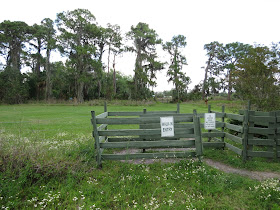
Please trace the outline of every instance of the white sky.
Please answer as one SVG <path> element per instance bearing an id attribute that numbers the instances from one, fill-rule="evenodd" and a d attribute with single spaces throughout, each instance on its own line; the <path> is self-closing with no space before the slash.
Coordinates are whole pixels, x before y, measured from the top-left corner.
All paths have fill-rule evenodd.
<path id="1" fill-rule="evenodd" d="M 1 2 L 0 22 L 7 20 L 15 21 L 18 20 L 23 21 L 30 25 L 37 23 L 39 24 L 42 19 L 49 18 L 55 20 L 56 14 L 61 12 L 80 8 L 90 10 L 95 17 L 100 25 L 105 27 L 107 23 L 116 24 L 120 25 L 122 32 L 125 33 L 129 31 L 131 26 L 143 22 L 149 24 L 150 28 L 154 29 L 163 40 L 164 42 L 170 41 L 173 36 L 181 34 L 186 36 L 187 46 L 183 52 L 187 59 L 188 65 L 183 69 L 189 77 L 190 75 L 192 81 L 191 88 L 203 79 L 204 73 L 202 68 L 207 60 L 203 46 L 213 41 L 218 41 L 224 44 L 237 41 L 248 44 L 253 44 L 255 43 L 268 45 L 274 42 L 280 42 L 280 37 L 279 16 L 280 0 L 171 0 L 137 0 L 59 0 L 7 0 Z M 127 75 L 133 75 L 133 70 L 135 57 L 126 52 L 123 57 L 118 59 L 116 67 L 118 71 L 120 71 Z M 157 74 L 157 79 L 158 86 L 154 90 L 158 91 L 172 89 L 172 84 L 167 85 L 166 70 Z M 104 56 L 104 62 L 106 65 L 106 59 Z M 166 61 L 170 60 L 167 56 Z"/>

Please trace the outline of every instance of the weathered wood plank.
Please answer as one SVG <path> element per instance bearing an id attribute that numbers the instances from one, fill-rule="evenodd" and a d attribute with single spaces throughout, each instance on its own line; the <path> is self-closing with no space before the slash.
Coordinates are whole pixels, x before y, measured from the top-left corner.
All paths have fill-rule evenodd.
<path id="1" fill-rule="evenodd" d="M 243 115 L 233 114 L 226 113 L 225 116 L 225 117 L 230 119 L 235 120 L 242 122 L 244 120 L 244 116 Z"/>
<path id="2" fill-rule="evenodd" d="M 193 138 L 195 137 L 194 133 L 188 134 L 183 133 L 181 134 L 176 134 L 176 132 L 174 137 L 161 137 L 161 135 L 142 135 L 139 137 L 145 140 L 161 140 L 159 139 L 166 140 L 178 139 L 177 140 L 180 138 Z"/>
<path id="3" fill-rule="evenodd" d="M 105 113 L 102 113 L 96 116 L 96 118 L 106 118 L 108 116 L 108 112 L 103 112 Z"/>
<path id="4" fill-rule="evenodd" d="M 263 139 L 256 138 L 252 139 L 249 139 L 248 142 L 249 145 L 256 145 L 260 146 L 258 145 L 267 146 L 274 146 L 276 145 L 276 141 L 275 143 L 274 139 Z"/>
<path id="5" fill-rule="evenodd" d="M 269 116 L 269 112 L 255 111 L 255 116 Z"/>
<path id="6" fill-rule="evenodd" d="M 227 123 L 225 123 L 225 128 L 227 128 L 231 130 L 237 131 L 238 132 L 243 133 L 243 127 L 240 126 Z"/>
<path id="7" fill-rule="evenodd" d="M 141 141 L 121 142 L 116 142 L 100 143 L 100 147 L 103 148 L 138 148 L 142 149 L 153 148 L 187 148 L 194 147 L 195 145 L 195 140 L 165 140 L 161 141 Z"/>
<path id="8" fill-rule="evenodd" d="M 225 133 L 221 132 L 213 132 L 209 133 L 202 133 L 202 137 L 204 138 L 209 137 L 225 137 Z"/>
<path id="9" fill-rule="evenodd" d="M 237 154 L 241 156 L 242 154 L 242 150 L 239 148 L 232 145 L 228 143 L 225 143 L 225 147 L 229 149 Z"/>
<path id="10" fill-rule="evenodd" d="M 261 135 L 274 134 L 275 132 L 275 130 L 273 130 L 275 129 L 265 128 L 249 127 L 249 131 L 247 132 L 254 134 L 263 134 Z"/>
<path id="11" fill-rule="evenodd" d="M 129 137 L 110 137 L 109 139 L 108 137 L 108 142 L 118 142 L 133 141 L 142 141 L 143 139 L 144 138 Z"/>
<path id="12" fill-rule="evenodd" d="M 146 113 L 144 114 L 151 115 L 161 115 L 164 114 L 162 115 L 169 114 L 180 114 L 176 112 L 178 111 L 146 111 Z"/>
<path id="13" fill-rule="evenodd" d="M 239 137 L 228 133 L 225 133 L 225 137 L 237 143 L 242 144 L 242 138 Z"/>
<path id="14" fill-rule="evenodd" d="M 139 116 L 142 117 L 152 117 L 150 116 L 155 117 L 163 117 L 167 116 L 182 117 L 189 118 L 191 117 L 192 119 L 193 115 L 192 114 L 188 114 L 174 113 L 171 114 L 167 113 L 168 114 L 156 113 L 155 111 L 155 113 L 151 115 L 149 114 L 145 114 L 143 113 Z"/>
<path id="15" fill-rule="evenodd" d="M 211 111 L 211 113 L 215 113 L 216 114 L 216 118 L 221 118 L 225 117 L 225 115 L 226 113 L 221 112 Z"/>
<path id="16" fill-rule="evenodd" d="M 107 128 L 107 124 L 101 124 L 101 125 L 97 127 L 97 129 L 98 131 L 103 130 Z"/>
<path id="17" fill-rule="evenodd" d="M 143 114 L 142 112 L 108 112 L 108 116 L 139 116 Z"/>
<path id="18" fill-rule="evenodd" d="M 99 142 L 104 142 L 107 138 L 104 136 L 100 136 L 99 138 Z"/>
<path id="19" fill-rule="evenodd" d="M 260 151 L 248 151 L 248 156 L 253 157 L 259 157 L 272 158 L 276 155 L 275 154 L 274 152 Z"/>
<path id="20" fill-rule="evenodd" d="M 140 124 L 140 129 L 152 129 L 161 128 L 161 127 L 160 123 L 152 123 L 150 124 Z M 194 128 L 194 124 L 192 123 L 184 123 L 180 124 L 176 123 L 174 124 L 174 128 L 180 128 L 189 129 Z"/>
<path id="21" fill-rule="evenodd" d="M 104 154 L 102 155 L 102 159 L 107 160 L 123 160 L 142 159 L 153 159 L 172 158 L 179 158 L 194 157 L 196 156 L 196 152 L 194 151 L 187 151 L 185 152 L 173 152 L 155 153 L 146 153 L 128 154 L 121 154 L 123 155 L 115 154 Z"/>
<path id="22" fill-rule="evenodd" d="M 225 123 L 224 122 L 216 121 L 216 128 L 221 128 L 225 126 Z M 204 123 L 201 123 L 200 127 L 203 128 L 204 128 Z"/>
<path id="23" fill-rule="evenodd" d="M 111 124 L 109 125 L 118 124 L 139 124 L 156 123 L 160 123 L 160 117 L 152 117 L 149 115 L 148 115 L 149 117 L 131 118 L 106 118 L 96 119 L 97 124 Z M 190 117 L 176 116 L 174 118 L 174 123 L 187 122 L 192 122 L 194 118 Z"/>
<path id="24" fill-rule="evenodd" d="M 99 131 L 99 135 L 102 136 L 141 136 L 148 135 L 146 136 L 153 135 L 161 135 L 161 130 L 159 129 L 124 129 L 120 130 L 109 130 Z M 176 129 L 175 127 L 175 135 L 193 134 L 194 133 L 194 129 Z"/>
<path id="25" fill-rule="evenodd" d="M 211 139 L 215 142 L 221 142 L 222 140 L 218 138 L 215 137 Z M 221 138 L 222 138 L 222 137 L 221 136 Z"/>
<path id="26" fill-rule="evenodd" d="M 276 118 L 271 116 L 250 116 L 250 120 L 255 121 L 253 122 L 257 124 L 260 123 L 276 123 Z"/>
<path id="27" fill-rule="evenodd" d="M 206 148 L 221 148 L 225 147 L 225 143 L 223 142 L 203 142 L 203 147 Z"/>

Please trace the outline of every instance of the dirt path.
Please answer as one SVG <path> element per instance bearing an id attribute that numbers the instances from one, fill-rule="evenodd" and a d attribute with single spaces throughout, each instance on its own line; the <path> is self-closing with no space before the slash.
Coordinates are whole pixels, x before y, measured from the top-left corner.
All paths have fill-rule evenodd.
<path id="1" fill-rule="evenodd" d="M 222 171 L 226 173 L 231 173 L 238 174 L 242 176 L 246 176 L 252 179 L 261 180 L 269 179 L 272 178 L 276 178 L 280 179 L 280 173 L 272 172 L 253 171 L 246 170 L 244 169 L 240 169 L 234 168 L 230 166 L 210 159 L 203 159 L 204 162 L 208 165 Z"/>
<path id="2" fill-rule="evenodd" d="M 210 166 L 215 168 L 226 173 L 231 173 L 238 174 L 242 176 L 246 176 L 252 179 L 261 180 L 259 181 L 272 178 L 276 178 L 280 179 L 280 173 L 272 172 L 254 171 L 250 171 L 245 169 L 241 169 L 235 168 L 220 162 L 209 159 L 203 159 L 203 162 Z M 142 163 L 143 164 L 152 164 L 152 163 L 160 161 L 162 163 L 172 163 L 180 161 L 182 159 L 159 159 L 161 160 L 155 159 L 147 159 L 143 160 L 128 160 L 127 162 L 138 164 Z M 141 152 L 141 150 L 137 149 L 128 149 L 130 150 L 125 150 L 117 152 L 116 154 L 137 153 Z M 170 151 L 177 151 L 181 149 L 179 149 L 174 149 Z"/>

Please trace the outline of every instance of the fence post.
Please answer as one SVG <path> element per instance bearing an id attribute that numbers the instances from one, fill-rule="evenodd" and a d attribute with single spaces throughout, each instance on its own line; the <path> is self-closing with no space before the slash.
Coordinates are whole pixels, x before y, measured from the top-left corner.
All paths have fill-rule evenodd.
<path id="1" fill-rule="evenodd" d="M 208 105 L 208 113 L 211 113 L 211 105 Z M 212 141 L 211 140 L 211 137 L 208 137 L 208 142 Z M 208 130 L 208 133 L 211 133 L 211 130 Z"/>
<path id="2" fill-rule="evenodd" d="M 107 112 L 107 103 L 108 102 L 104 101 L 104 112 Z"/>
<path id="3" fill-rule="evenodd" d="M 243 149 L 242 153 L 243 161 L 246 162 L 247 158 L 247 152 L 248 140 L 249 124 L 248 126 L 249 122 L 249 112 L 248 110 L 244 110 L 244 114 L 243 129 L 243 143 L 242 141 L 243 145 Z"/>
<path id="4" fill-rule="evenodd" d="M 95 111 L 91 111 L 92 118 L 91 120 L 93 127 L 93 136 L 95 140 L 96 155 L 97 163 L 97 164 L 99 168 L 102 168 L 101 158 L 101 154 L 100 145 L 98 132 L 97 127 L 96 118 Z"/>
<path id="5" fill-rule="evenodd" d="M 203 148 L 202 137 L 200 123 L 200 119 L 197 115 L 197 114 L 196 110 L 193 110 L 193 121 L 194 125 L 195 141 L 196 153 L 198 157 L 199 161 L 201 161 L 201 157 L 203 154 Z"/>
<path id="6" fill-rule="evenodd" d="M 146 114 L 147 113 L 147 109 L 143 109 L 143 114 Z M 145 153 L 146 151 L 146 149 L 142 149 L 142 153 Z M 145 140 L 143 137 L 139 136 L 140 137 L 141 137 L 144 142 Z M 140 124 L 139 126 L 140 130 L 142 128 Z"/>
<path id="7" fill-rule="evenodd" d="M 223 105 L 222 108 L 222 113 L 225 113 L 225 105 Z M 222 121 L 224 124 L 225 120 L 225 116 L 222 117 Z M 225 129 L 224 125 L 221 129 L 221 130 L 224 134 L 224 127 Z M 221 137 L 221 141 L 224 142 L 224 137 Z M 223 149 L 225 148 L 224 146 Z"/>
<path id="8" fill-rule="evenodd" d="M 177 113 L 180 113 L 180 103 L 177 103 Z"/>
<path id="9" fill-rule="evenodd" d="M 275 157 L 277 157 L 277 143 L 276 134 L 277 130 L 276 132 L 277 126 L 276 128 L 277 119 L 276 112 L 269 112 L 269 116 L 271 116 L 275 118 L 275 121 L 273 122 L 269 122 L 268 125 L 268 129 L 272 129 L 274 130 L 274 134 L 270 134 L 268 135 L 268 139 L 273 139 L 275 142 Z M 274 152 L 274 146 L 270 146 L 272 147 L 268 147 L 268 151 Z"/>
<path id="10" fill-rule="evenodd" d="M 280 111 L 277 111 L 276 114 L 276 157 L 279 158 L 280 158 Z"/>
<path id="11" fill-rule="evenodd" d="M 248 116 L 248 130 L 253 127 L 255 126 L 255 125 L 254 121 L 253 121 L 251 116 L 255 116 L 255 111 L 250 111 L 249 109 Z M 248 142 L 254 138 L 254 134 L 252 134 L 248 133 Z M 252 151 L 253 149 L 253 145 L 249 145 L 248 143 L 247 150 L 248 150 Z M 248 105 L 248 109 L 250 106 L 251 105 Z"/>
<path id="12" fill-rule="evenodd" d="M 248 104 L 248 108 L 247 106 L 248 110 L 251 110 L 251 101 L 249 99 Z"/>

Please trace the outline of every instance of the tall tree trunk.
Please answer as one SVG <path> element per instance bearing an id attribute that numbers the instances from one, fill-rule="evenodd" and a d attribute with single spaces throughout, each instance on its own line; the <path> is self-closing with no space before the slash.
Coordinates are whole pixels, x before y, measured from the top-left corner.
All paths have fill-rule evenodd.
<path id="1" fill-rule="evenodd" d="M 79 103 L 83 103 L 84 101 L 83 88 L 84 90 L 84 82 L 80 81 L 78 84 L 77 97 L 77 102 Z"/>
<path id="2" fill-rule="evenodd" d="M 39 88 L 40 80 L 40 76 L 41 60 L 41 40 L 38 40 L 38 46 L 37 51 L 38 49 L 37 56 L 37 62 L 35 67 L 36 81 L 37 79 L 36 83 L 37 81 L 36 90 L 36 99 L 39 100 L 40 92 L 40 86 Z"/>
<path id="3" fill-rule="evenodd" d="M 232 86 L 232 79 L 231 70 L 229 70 L 228 76 L 229 74 L 228 79 L 228 100 L 231 100 L 231 96 Z"/>
<path id="4" fill-rule="evenodd" d="M 209 63 L 205 69 L 205 72 L 203 84 L 202 91 L 202 98 L 204 101 L 206 96 L 205 92 L 206 88 L 206 84 L 208 77 L 208 75 Z"/>
<path id="5" fill-rule="evenodd" d="M 210 56 L 208 61 L 207 64 L 206 68 L 205 69 L 205 74 L 203 83 L 202 92 L 202 99 L 205 100 L 206 96 L 205 92 L 206 90 L 206 85 L 208 78 L 208 72 L 210 68 L 210 64 L 213 58 L 214 57 Z"/>
<path id="6" fill-rule="evenodd" d="M 109 44 L 108 58 L 108 75 L 110 72 L 110 57 L 111 51 L 111 47 Z"/>
<path id="7" fill-rule="evenodd" d="M 20 66 L 21 68 L 20 59 L 21 47 L 21 43 L 10 43 L 11 48 L 10 49 L 9 55 L 10 59 L 9 60 L 8 65 L 11 66 L 12 69 L 17 72 L 20 72 Z"/>
<path id="8" fill-rule="evenodd" d="M 116 88 L 116 76 L 115 61 L 116 56 L 114 53 L 113 67 L 113 80 L 114 92 L 115 96 L 117 91 Z"/>
<path id="9" fill-rule="evenodd" d="M 101 81 L 100 79 L 98 82 L 98 96 L 99 100 L 101 96 L 101 88 L 102 90 Z"/>
<path id="10" fill-rule="evenodd" d="M 50 100 L 52 96 L 52 85 L 51 76 L 50 61 L 50 49 L 47 49 L 47 53 L 46 68 L 46 89 L 45 96 L 46 100 Z"/>

